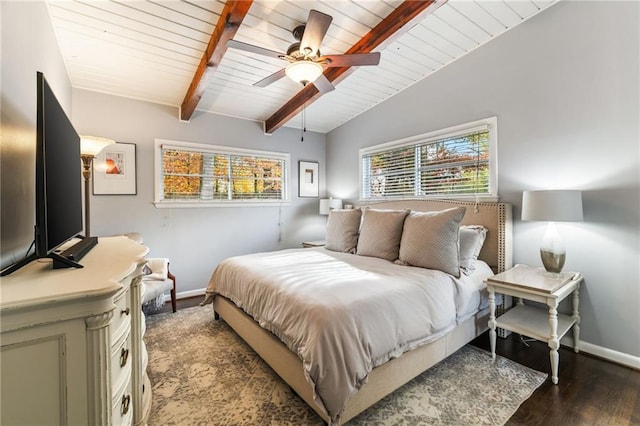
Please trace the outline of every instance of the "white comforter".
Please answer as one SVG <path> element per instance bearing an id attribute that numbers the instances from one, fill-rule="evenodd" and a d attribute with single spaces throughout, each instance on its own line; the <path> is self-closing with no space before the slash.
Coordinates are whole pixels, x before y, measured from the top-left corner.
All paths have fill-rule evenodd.
<path id="1" fill-rule="evenodd" d="M 457 279 L 443 272 L 394 264 L 381 259 L 316 249 L 295 249 L 233 257 L 221 262 L 212 275 L 207 291 L 208 300 L 217 294 L 228 298 L 250 315 L 264 328 L 272 332 L 302 359 L 306 378 L 314 388 L 316 401 L 335 422 L 348 399 L 365 381 L 373 368 L 418 346 L 437 339 L 455 327 L 458 321 L 476 312 L 480 301 L 478 279 L 473 284 L 468 276 Z M 489 269 L 480 275 L 492 275 Z"/>

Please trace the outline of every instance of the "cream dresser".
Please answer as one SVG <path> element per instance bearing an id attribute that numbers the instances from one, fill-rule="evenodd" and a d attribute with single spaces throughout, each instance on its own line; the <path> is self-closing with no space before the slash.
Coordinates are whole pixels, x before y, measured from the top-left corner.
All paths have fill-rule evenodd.
<path id="1" fill-rule="evenodd" d="M 141 271 L 148 248 L 125 237 L 99 238 L 99 242 L 80 262 L 85 268 L 52 269 L 50 259 L 35 261 L 0 280 L 0 362 L 1 366 L 0 423 L 4 425 L 18 424 L 41 425 L 116 425 L 145 424 L 151 407 L 151 387 L 146 373 L 147 355 L 143 339 L 145 323 L 141 307 Z"/>

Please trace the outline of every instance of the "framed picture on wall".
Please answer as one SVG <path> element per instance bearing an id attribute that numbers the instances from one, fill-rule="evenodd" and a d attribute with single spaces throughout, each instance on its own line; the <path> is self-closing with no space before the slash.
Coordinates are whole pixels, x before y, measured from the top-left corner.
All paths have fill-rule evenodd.
<path id="1" fill-rule="evenodd" d="M 306 197 L 317 198 L 319 195 L 319 167 L 318 162 L 303 161 L 299 161 L 299 183 L 298 187 L 299 191 L 299 197 Z"/>
<path id="2" fill-rule="evenodd" d="M 95 157 L 93 163 L 93 195 L 136 195 L 137 191 L 136 180 L 136 145 L 131 143 L 116 143 L 108 146 Z"/>

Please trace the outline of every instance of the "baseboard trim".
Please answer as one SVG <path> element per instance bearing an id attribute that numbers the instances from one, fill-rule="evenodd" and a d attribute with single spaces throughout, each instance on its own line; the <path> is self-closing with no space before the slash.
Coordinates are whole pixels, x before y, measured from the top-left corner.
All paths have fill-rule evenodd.
<path id="1" fill-rule="evenodd" d="M 176 293 L 176 298 L 177 300 L 189 298 L 193 297 L 204 296 L 206 290 L 207 289 L 203 288 L 202 289 L 198 289 L 194 290 L 179 292 Z M 171 299 L 170 294 L 166 293 L 163 296 L 163 303 L 167 303 L 171 301 Z"/>
<path id="2" fill-rule="evenodd" d="M 182 299 L 200 296 L 204 296 L 206 291 L 206 288 L 202 288 L 200 289 L 193 290 L 187 291 L 177 292 L 176 297 L 178 299 Z"/>
<path id="3" fill-rule="evenodd" d="M 632 355 L 595 345 L 584 341 L 580 341 L 580 350 L 595 356 L 620 364 L 640 371 L 640 358 Z"/>

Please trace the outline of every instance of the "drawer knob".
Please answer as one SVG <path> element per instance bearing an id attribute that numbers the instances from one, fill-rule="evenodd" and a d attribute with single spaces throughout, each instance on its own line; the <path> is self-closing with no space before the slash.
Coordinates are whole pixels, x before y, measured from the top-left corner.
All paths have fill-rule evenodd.
<path id="1" fill-rule="evenodd" d="M 125 366 L 128 360 L 129 352 L 129 350 L 124 348 L 122 348 L 120 358 L 120 366 L 123 367 Z"/>
<path id="2" fill-rule="evenodd" d="M 129 307 L 125 308 L 127 309 L 121 310 L 121 315 L 129 315 L 130 313 L 130 309 Z"/>
<path id="3" fill-rule="evenodd" d="M 122 415 L 126 415 L 129 410 L 130 405 L 131 397 L 130 395 L 123 395 L 121 403 L 121 411 Z"/>

